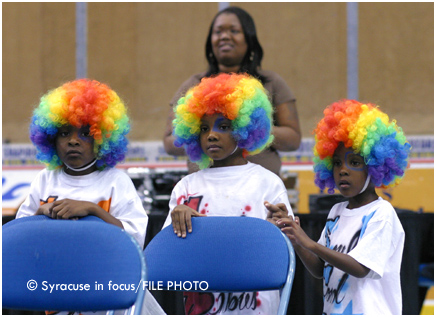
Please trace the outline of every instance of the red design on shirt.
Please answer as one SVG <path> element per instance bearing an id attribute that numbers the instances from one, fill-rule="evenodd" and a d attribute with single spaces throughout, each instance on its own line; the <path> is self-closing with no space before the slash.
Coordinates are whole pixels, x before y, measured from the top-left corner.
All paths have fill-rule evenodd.
<path id="1" fill-rule="evenodd" d="M 177 201 L 177 205 L 183 204 L 188 206 L 196 211 L 199 211 L 201 201 L 203 198 L 203 196 L 202 195 L 198 196 L 192 196 L 196 194 L 190 195 L 188 193 L 188 199 L 183 195 L 178 198 Z"/>
<path id="2" fill-rule="evenodd" d="M 184 291 L 185 311 L 185 315 L 201 315 L 207 313 L 212 307 L 214 303 L 214 297 L 212 293 L 185 292 Z"/>

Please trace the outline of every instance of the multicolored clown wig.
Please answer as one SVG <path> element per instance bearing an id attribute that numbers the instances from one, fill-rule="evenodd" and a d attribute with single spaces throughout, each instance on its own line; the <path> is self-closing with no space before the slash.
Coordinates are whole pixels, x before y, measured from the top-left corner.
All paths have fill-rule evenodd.
<path id="1" fill-rule="evenodd" d="M 57 155 L 55 141 L 60 126 L 71 125 L 77 127 L 90 126 L 90 133 L 94 139 L 94 152 L 96 156 L 96 166 L 100 170 L 114 166 L 124 159 L 128 142 L 126 135 L 130 129 L 129 119 L 127 115 L 125 105 L 118 95 L 106 85 L 94 80 L 80 79 L 65 84 L 58 88 L 51 90 L 41 98 L 39 106 L 34 111 L 30 128 L 30 138 L 37 149 L 37 159 L 44 163 L 49 170 L 61 167 L 63 163 Z"/>
<path id="2" fill-rule="evenodd" d="M 232 135 L 236 141 L 239 148 L 243 149 L 243 156 L 254 155 L 260 152 L 270 145 L 273 140 L 271 133 L 272 125 L 272 107 L 266 91 L 260 81 L 246 74 L 229 74 L 223 73 L 217 76 L 202 79 L 198 85 L 188 90 L 185 96 L 178 100 L 178 104 L 175 108 L 175 118 L 173 122 L 173 133 L 176 138 L 174 144 L 178 147 L 184 146 L 190 160 L 198 164 L 201 170 L 211 165 L 212 160 L 202 151 L 199 138 L 201 118 L 205 115 L 221 114 L 232 122 Z"/>
<path id="3" fill-rule="evenodd" d="M 315 135 L 314 160 L 315 183 L 322 191 L 326 186 L 330 194 L 334 193 L 335 184 L 333 176 L 333 170 L 332 157 L 339 143 L 344 143 L 345 147 L 350 148 L 363 157 L 368 169 L 368 174 L 373 184 L 377 187 L 385 188 L 397 185 L 401 180 L 408 165 L 408 160 L 411 147 L 407 141 L 401 128 L 397 125 L 395 120 L 389 121 L 388 115 L 379 110 L 378 106 L 370 104 L 365 104 L 352 100 L 342 100 L 328 106 L 324 111 L 324 117 L 318 124 L 314 131 Z"/>

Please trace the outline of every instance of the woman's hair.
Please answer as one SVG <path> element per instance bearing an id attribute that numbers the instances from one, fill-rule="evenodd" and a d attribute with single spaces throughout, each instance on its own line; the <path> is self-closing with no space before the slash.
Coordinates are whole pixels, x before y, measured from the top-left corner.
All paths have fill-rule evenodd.
<path id="1" fill-rule="evenodd" d="M 184 146 L 191 161 L 197 163 L 201 169 L 208 167 L 212 161 L 202 150 L 199 137 L 200 133 L 201 118 L 205 115 L 221 114 L 232 122 L 232 135 L 236 141 L 239 148 L 243 149 L 243 156 L 254 155 L 260 152 L 272 143 L 273 137 L 271 133 L 272 125 L 272 107 L 266 91 L 258 80 L 246 74 L 229 74 L 223 73 L 219 75 L 202 79 L 198 85 L 188 90 L 185 96 L 179 99 L 177 105 L 174 109 L 176 117 L 173 121 L 175 139 L 174 144 L 178 147 Z"/>
<path id="2" fill-rule="evenodd" d="M 63 164 L 57 154 L 55 141 L 60 127 L 66 125 L 78 127 L 90 126 L 90 134 L 94 139 L 94 151 L 97 160 L 96 165 L 99 170 L 114 166 L 124 159 L 127 148 L 128 141 L 125 135 L 130 131 L 130 125 L 126 107 L 118 95 L 106 85 L 94 80 L 84 79 L 74 80 L 50 91 L 41 98 L 39 105 L 34 111 L 30 127 L 30 138 L 37 149 L 37 159 L 46 164 L 48 169 L 59 168 Z"/>
<path id="3" fill-rule="evenodd" d="M 324 117 L 318 124 L 314 131 L 315 135 L 314 160 L 315 183 L 322 190 L 327 187 L 329 193 L 334 193 L 335 184 L 333 176 L 333 167 L 332 156 L 341 141 L 346 148 L 352 148 L 354 152 L 362 156 L 368 169 L 368 174 L 371 178 L 372 183 L 377 187 L 385 188 L 397 185 L 402 178 L 407 167 L 411 147 L 406 138 L 401 128 L 397 125 L 395 120 L 389 121 L 388 115 L 379 110 L 377 105 L 365 104 L 352 100 L 341 100 L 328 106 L 324 111 Z"/>
<path id="4" fill-rule="evenodd" d="M 231 6 L 224 9 L 217 13 L 210 26 L 206 42 L 206 56 L 209 66 L 209 68 L 206 77 L 219 73 L 218 62 L 213 53 L 211 40 L 213 29 L 213 27 L 218 16 L 222 14 L 235 14 L 238 18 L 241 24 L 247 45 L 247 51 L 241 64 L 240 72 L 244 72 L 258 79 L 263 83 L 265 79 L 258 72 L 258 68 L 260 67 L 263 56 L 263 50 L 258 40 L 254 21 L 250 15 L 244 10 L 238 7 Z"/>

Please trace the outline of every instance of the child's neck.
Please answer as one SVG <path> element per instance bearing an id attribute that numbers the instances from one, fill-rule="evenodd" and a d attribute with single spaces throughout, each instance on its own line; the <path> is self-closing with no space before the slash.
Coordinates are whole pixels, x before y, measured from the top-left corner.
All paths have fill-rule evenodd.
<path id="1" fill-rule="evenodd" d="M 68 165 L 64 162 L 64 169 L 65 173 L 66 173 L 73 176 L 81 176 L 85 175 L 90 174 L 96 170 L 97 170 L 96 165 L 95 167 L 96 159 L 94 159 L 94 160 L 84 166 L 83 166 L 79 168 L 74 168 Z"/>
<path id="2" fill-rule="evenodd" d="M 218 167 L 222 167 L 235 166 L 244 165 L 248 163 L 247 159 L 243 157 L 243 151 L 237 145 L 234 150 L 230 155 L 223 159 L 219 160 L 214 160 L 212 165 L 211 168 Z"/>
<path id="3" fill-rule="evenodd" d="M 241 156 L 237 156 L 233 157 L 231 156 L 225 159 L 221 160 L 214 160 L 213 164 L 212 164 L 211 168 L 221 167 L 236 166 L 244 165 L 248 163 L 248 160 L 242 157 L 242 154 Z"/>
<path id="4" fill-rule="evenodd" d="M 240 161 L 239 160 L 234 162 L 226 162 L 226 163 L 222 161 L 214 161 L 213 165 L 209 167 L 212 168 L 221 167 L 238 166 L 245 165 L 249 162 L 245 159 L 244 159 Z"/>
<path id="5" fill-rule="evenodd" d="M 353 197 L 350 197 L 348 201 L 348 209 L 352 209 L 359 208 L 368 204 L 378 199 L 378 196 L 374 189 L 369 191 L 366 191 Z"/>

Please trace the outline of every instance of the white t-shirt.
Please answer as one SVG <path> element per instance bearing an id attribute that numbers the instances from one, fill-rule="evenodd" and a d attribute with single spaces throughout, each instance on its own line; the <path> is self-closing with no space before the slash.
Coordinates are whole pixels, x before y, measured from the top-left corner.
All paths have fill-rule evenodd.
<path id="1" fill-rule="evenodd" d="M 115 168 L 110 168 L 102 171 L 96 171 L 90 174 L 81 176 L 72 176 L 67 174 L 61 169 L 54 170 L 50 171 L 46 169 L 42 170 L 31 184 L 29 195 L 19 209 L 17 213 L 16 218 L 34 215 L 41 204 L 63 199 L 70 199 L 93 202 L 97 204 L 114 217 L 121 221 L 126 232 L 130 234 L 134 237 L 141 247 L 144 245 L 148 218 L 141 201 L 137 193 L 132 181 L 127 174 Z"/>
<path id="2" fill-rule="evenodd" d="M 332 266 L 326 262 L 324 267 L 323 288 L 325 314 L 372 314 L 383 315 L 387 314 L 402 315 L 402 300 L 400 280 L 400 270 L 405 236 L 404 231 L 397 215 L 391 204 L 380 197 L 375 201 L 360 208 L 348 209 L 348 202 L 342 202 L 334 205 L 330 212 L 324 229 L 318 242 L 322 245 L 353 257 L 359 263 L 370 269 L 368 275 L 363 278 L 354 277 Z"/>
<path id="3" fill-rule="evenodd" d="M 264 205 L 264 201 L 274 204 L 282 203 L 286 205 L 289 215 L 293 215 L 286 189 L 281 179 L 273 173 L 259 165 L 250 162 L 245 165 L 227 167 L 209 168 L 191 174 L 181 179 L 173 189 L 169 205 L 171 212 L 178 204 L 185 204 L 197 211 L 208 216 L 245 216 L 266 219 L 268 211 Z M 279 302 L 279 291 L 264 291 L 260 292 L 232 293 L 208 293 L 200 296 L 196 293 L 190 292 L 185 293 L 186 299 L 186 309 L 190 309 L 195 314 L 277 314 Z M 170 212 L 163 227 L 171 225 L 171 217 Z"/>

